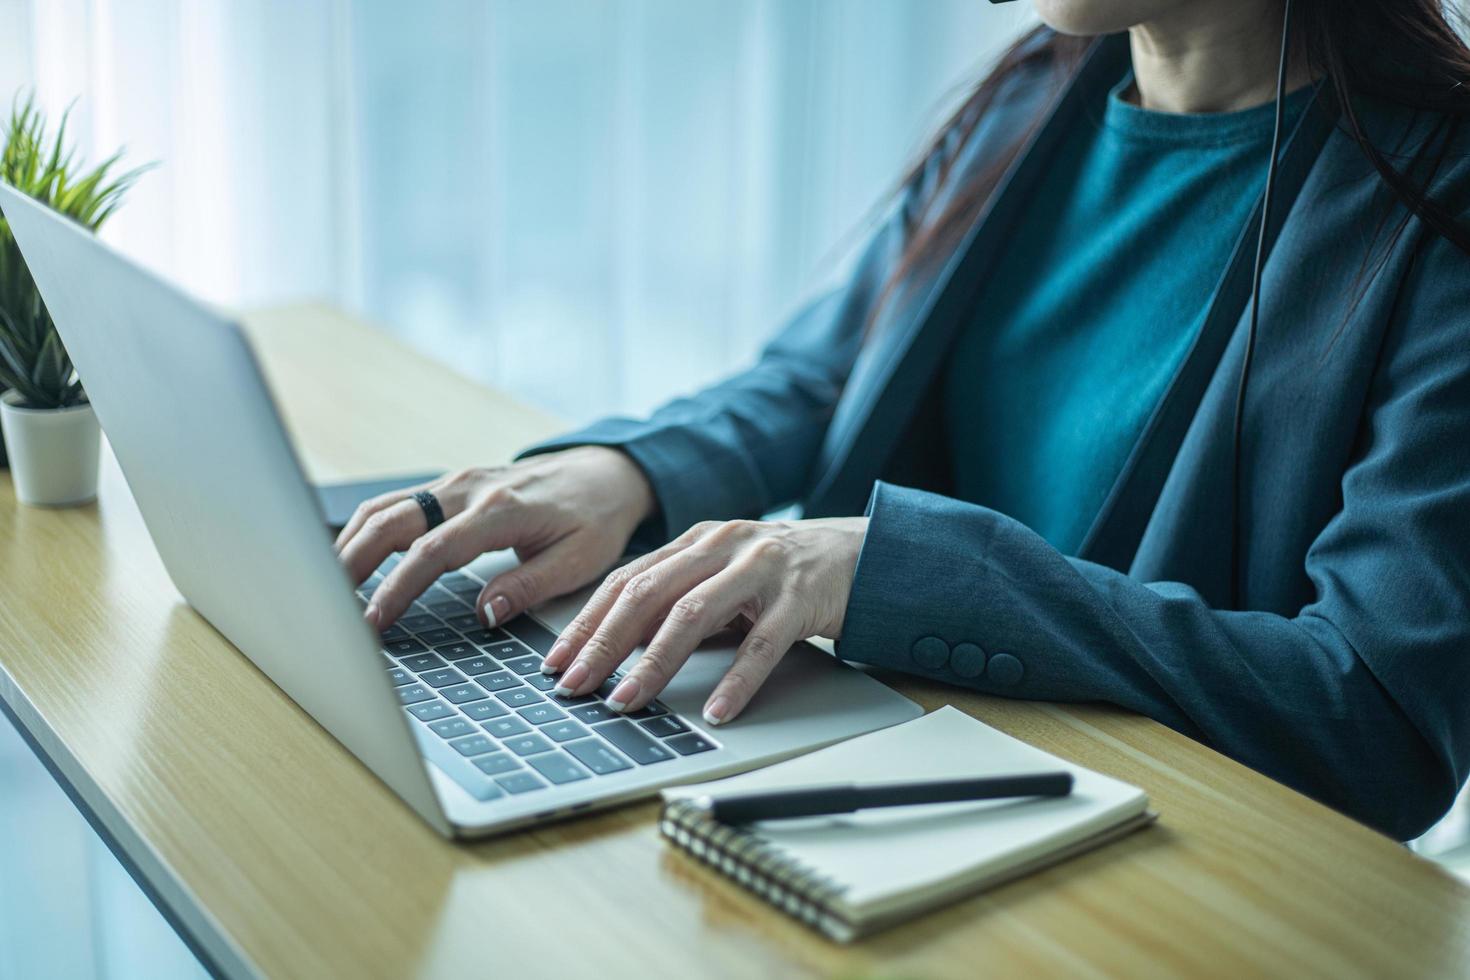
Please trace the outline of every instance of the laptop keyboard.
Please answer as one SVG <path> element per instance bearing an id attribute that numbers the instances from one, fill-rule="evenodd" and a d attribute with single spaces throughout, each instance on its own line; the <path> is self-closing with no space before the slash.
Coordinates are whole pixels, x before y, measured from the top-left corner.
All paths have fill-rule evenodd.
<path id="1" fill-rule="evenodd" d="M 627 715 L 612 711 L 604 702 L 623 674 L 619 671 L 592 694 L 564 699 L 552 694 L 556 678 L 540 673 L 541 662 L 556 636 L 524 615 L 500 628 L 486 629 L 472 608 L 483 584 L 461 571 L 443 575 L 382 637 L 384 666 L 405 709 L 434 739 L 421 739 L 427 754 L 478 800 L 533 793 L 557 785 L 612 775 L 711 750 L 718 746 L 657 701 Z M 398 559 L 394 554 L 358 589 L 357 595 L 363 605 Z"/>

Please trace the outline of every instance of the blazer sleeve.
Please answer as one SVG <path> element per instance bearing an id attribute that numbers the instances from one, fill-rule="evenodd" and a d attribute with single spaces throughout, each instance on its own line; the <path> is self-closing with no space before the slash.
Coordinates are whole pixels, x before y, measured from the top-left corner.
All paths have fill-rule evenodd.
<path id="1" fill-rule="evenodd" d="M 1186 584 L 1140 581 L 1103 566 L 1064 556 L 1027 528 L 990 509 L 880 483 L 871 496 L 868 526 L 838 651 L 844 659 L 888 667 L 1011 697 L 1068 701 L 1105 700 L 1146 714 L 1401 840 L 1419 835 L 1450 806 L 1470 764 L 1470 349 L 1465 344 L 1470 288 L 1463 255 L 1436 239 L 1410 273 L 1370 391 L 1361 447 L 1342 479 L 1342 507 L 1309 548 L 1305 570 L 1315 587 L 1315 600 L 1292 615 L 1213 609 Z"/>

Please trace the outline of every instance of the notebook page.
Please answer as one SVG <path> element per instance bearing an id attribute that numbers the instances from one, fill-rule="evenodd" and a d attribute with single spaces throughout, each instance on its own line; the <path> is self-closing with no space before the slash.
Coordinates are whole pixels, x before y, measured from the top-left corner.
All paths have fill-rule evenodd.
<path id="1" fill-rule="evenodd" d="M 793 787 L 848 781 L 864 783 L 970 777 L 1066 769 L 1074 774 L 1074 792 L 1067 798 L 1010 800 L 874 809 L 847 815 L 760 823 L 751 829 L 800 863 L 847 886 L 843 903 L 855 908 L 882 904 L 911 893 L 930 891 L 952 880 L 983 880 L 1100 831 L 1144 810 L 1148 801 L 1141 790 L 1061 760 L 998 731 L 950 706 L 918 719 L 860 737 L 769 768 L 709 783 L 664 791 L 667 798 L 695 797 L 709 793 Z"/>

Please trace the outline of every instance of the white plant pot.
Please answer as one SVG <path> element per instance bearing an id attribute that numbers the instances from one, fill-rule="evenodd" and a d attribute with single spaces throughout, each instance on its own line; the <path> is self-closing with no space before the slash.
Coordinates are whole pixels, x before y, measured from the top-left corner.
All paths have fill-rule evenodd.
<path id="1" fill-rule="evenodd" d="M 85 503 L 96 498 L 100 452 L 100 428 L 90 403 L 62 409 L 35 409 L 22 407 L 21 399 L 13 389 L 0 394 L 0 428 L 3 432 L 17 498 L 24 504 L 43 506 L 65 506 Z"/>

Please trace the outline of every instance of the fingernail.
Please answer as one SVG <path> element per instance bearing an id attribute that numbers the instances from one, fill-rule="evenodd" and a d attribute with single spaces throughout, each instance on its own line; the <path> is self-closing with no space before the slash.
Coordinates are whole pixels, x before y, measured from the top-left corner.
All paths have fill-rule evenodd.
<path id="1" fill-rule="evenodd" d="M 563 640 L 558 639 L 551 648 L 541 666 L 542 674 L 554 674 L 560 667 L 562 661 L 570 651 L 570 644 Z"/>
<path id="2" fill-rule="evenodd" d="M 619 712 L 625 711 L 629 703 L 638 696 L 641 687 L 638 681 L 631 676 L 621 681 L 614 689 L 606 701 L 607 706 L 614 711 Z"/>
<path id="3" fill-rule="evenodd" d="M 586 680 L 589 670 L 585 663 L 577 662 L 572 665 L 562 677 L 560 682 L 554 689 L 554 694 L 561 696 L 569 696 L 574 694 L 579 685 Z"/>
<path id="4" fill-rule="evenodd" d="M 723 695 L 715 698 L 708 704 L 703 713 L 703 718 L 708 724 L 717 726 L 724 722 L 730 709 L 730 700 Z"/>
<path id="5" fill-rule="evenodd" d="M 380 613 L 378 608 L 375 603 L 370 603 L 365 610 L 364 617 L 371 625 L 375 626 L 379 623 Z"/>
<path id="6" fill-rule="evenodd" d="M 485 603 L 484 611 L 488 627 L 496 627 L 499 623 L 507 619 L 510 606 L 508 599 L 501 595 L 496 595 Z"/>

